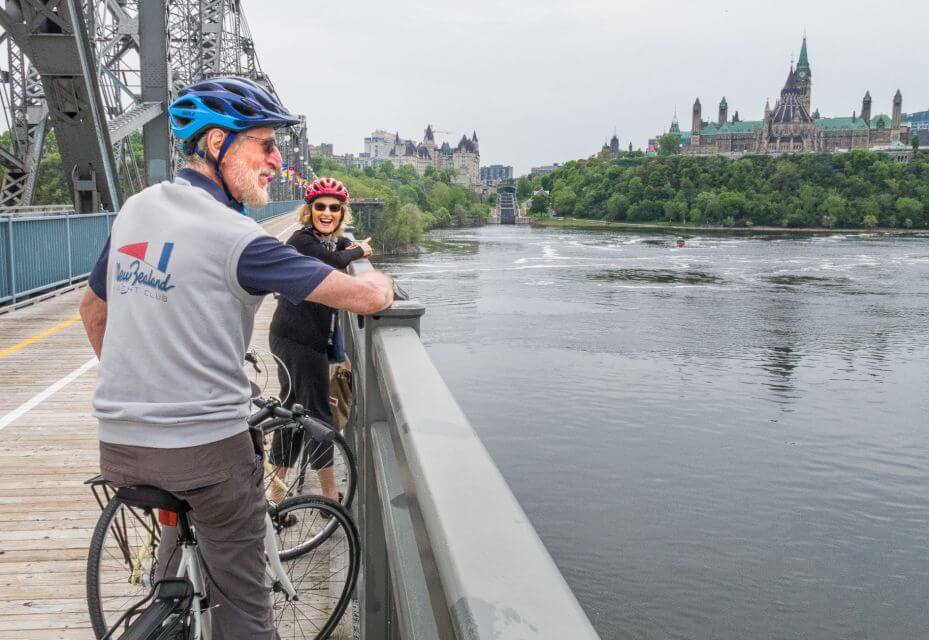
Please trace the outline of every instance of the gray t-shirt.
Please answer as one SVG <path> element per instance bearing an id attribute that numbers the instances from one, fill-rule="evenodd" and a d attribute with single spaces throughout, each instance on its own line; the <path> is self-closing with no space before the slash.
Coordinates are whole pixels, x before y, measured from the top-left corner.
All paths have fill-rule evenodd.
<path id="1" fill-rule="evenodd" d="M 253 331 L 254 316 L 262 299 L 242 287 L 237 273 L 242 253 L 255 239 L 271 237 L 254 221 L 218 201 L 206 191 L 179 177 L 174 183 L 164 182 L 146 189 L 127 200 L 116 219 L 111 233 L 106 272 L 108 314 L 97 385 L 93 398 L 93 414 L 99 421 L 102 442 L 161 448 L 189 447 L 215 442 L 244 431 L 249 408 L 249 387 L 241 365 Z M 320 263 L 320 282 L 331 268 Z"/>

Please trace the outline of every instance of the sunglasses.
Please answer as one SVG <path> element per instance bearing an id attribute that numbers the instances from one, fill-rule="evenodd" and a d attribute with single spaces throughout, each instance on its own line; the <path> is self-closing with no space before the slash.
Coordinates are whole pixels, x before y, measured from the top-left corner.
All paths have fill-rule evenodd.
<path id="1" fill-rule="evenodd" d="M 250 139 L 259 142 L 262 146 L 265 154 L 270 155 L 274 152 L 277 147 L 276 143 L 276 139 L 274 137 L 264 138 L 242 134 L 242 137 Z"/>
<path id="2" fill-rule="evenodd" d="M 327 210 L 327 207 L 330 212 L 335 213 L 341 212 L 343 208 L 343 204 L 326 204 L 322 202 L 315 202 L 313 205 L 313 209 L 318 212 L 323 212 Z"/>

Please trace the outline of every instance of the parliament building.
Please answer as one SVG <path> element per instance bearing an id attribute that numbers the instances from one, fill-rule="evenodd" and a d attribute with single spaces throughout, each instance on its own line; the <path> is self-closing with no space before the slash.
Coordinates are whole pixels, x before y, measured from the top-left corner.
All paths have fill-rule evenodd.
<path id="1" fill-rule="evenodd" d="M 908 119 L 902 112 L 902 94 L 898 89 L 893 97 L 891 115 L 872 113 L 872 99 L 869 92 L 864 94 L 860 110 L 847 117 L 822 117 L 818 110 L 811 110 L 812 72 L 808 57 L 805 35 L 796 67 L 792 64 L 780 97 L 773 106 L 766 100 L 762 120 L 741 120 L 737 110 L 730 119 L 725 96 L 721 100 L 716 121 L 704 121 L 699 97 L 693 104 L 691 131 L 681 131 L 676 117 L 672 123 L 670 131 L 681 135 L 681 153 L 689 155 L 704 155 L 777 154 L 791 152 L 830 152 L 878 148 L 883 150 L 908 149 L 910 140 Z"/>

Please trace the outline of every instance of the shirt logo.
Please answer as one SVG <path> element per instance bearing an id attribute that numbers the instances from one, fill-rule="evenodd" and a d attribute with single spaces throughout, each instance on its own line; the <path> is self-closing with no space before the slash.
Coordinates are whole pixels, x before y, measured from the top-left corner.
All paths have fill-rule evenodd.
<path id="1" fill-rule="evenodd" d="M 165 242 L 161 247 L 160 253 L 147 242 L 125 244 L 117 249 L 116 264 L 116 287 L 120 294 L 124 294 L 141 290 L 146 297 L 151 297 L 161 301 L 167 301 L 166 293 L 175 287 L 171 282 L 171 275 L 168 271 L 170 261 L 174 246 L 174 242 Z M 121 259 L 124 255 L 132 259 L 124 269 Z M 157 256 L 157 262 L 149 262 Z"/>

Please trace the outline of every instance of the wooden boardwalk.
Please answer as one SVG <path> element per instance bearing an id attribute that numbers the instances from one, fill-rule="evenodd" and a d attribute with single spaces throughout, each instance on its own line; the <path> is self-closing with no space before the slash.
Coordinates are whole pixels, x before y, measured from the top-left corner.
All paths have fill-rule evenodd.
<path id="1" fill-rule="evenodd" d="M 96 361 L 85 337 L 77 314 L 79 301 L 84 292 L 82 288 L 0 316 L 0 640 L 92 639 L 85 597 L 85 565 L 90 536 L 100 511 L 84 481 L 98 473 L 97 426 L 90 414 L 90 400 L 96 377 Z M 254 344 L 266 345 L 267 329 L 274 302 L 263 303 L 256 324 Z M 286 238 L 295 226 L 290 215 L 265 223 L 270 233 Z"/>

